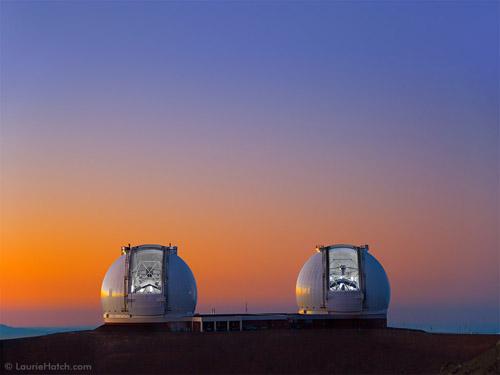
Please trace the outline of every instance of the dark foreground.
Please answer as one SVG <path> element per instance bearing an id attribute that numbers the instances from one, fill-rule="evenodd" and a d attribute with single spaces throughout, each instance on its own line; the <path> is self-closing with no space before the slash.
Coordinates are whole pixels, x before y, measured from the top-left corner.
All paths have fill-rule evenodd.
<path id="1" fill-rule="evenodd" d="M 173 333 L 140 329 L 101 329 L 93 331 L 55 334 L 40 337 L 6 340 L 1 342 L 2 368 L 3 373 L 48 373 L 48 363 L 53 366 L 91 365 L 91 370 L 76 371 L 67 367 L 52 373 L 114 373 L 125 374 L 158 373 L 322 373 L 334 374 L 361 373 L 371 374 L 394 373 L 428 374 L 444 372 L 457 373 L 460 369 L 457 365 L 471 360 L 489 350 L 493 354 L 487 357 L 494 361 L 482 367 L 479 373 L 484 373 L 489 369 L 498 372 L 498 335 L 469 335 L 431 334 L 418 331 L 397 329 L 347 330 L 320 329 L 308 330 L 279 330 L 221 333 Z M 43 370 L 27 369 L 30 364 L 46 366 Z"/>

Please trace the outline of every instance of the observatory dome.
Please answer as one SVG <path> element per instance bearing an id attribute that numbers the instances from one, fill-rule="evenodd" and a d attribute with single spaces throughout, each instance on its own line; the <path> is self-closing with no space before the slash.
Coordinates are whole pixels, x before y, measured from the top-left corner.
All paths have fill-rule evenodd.
<path id="1" fill-rule="evenodd" d="M 101 289 L 101 299 L 105 323 L 137 322 L 162 322 L 181 317 L 192 316 L 196 307 L 197 297 L 196 283 L 192 272 L 188 266 L 177 254 L 177 246 L 145 245 L 133 247 L 122 247 L 122 254 L 109 268 L 104 278 Z"/>
<path id="2" fill-rule="evenodd" d="M 349 245 L 333 245 L 318 248 L 316 253 L 309 258 L 299 273 L 296 285 L 296 297 L 300 314 L 337 314 L 386 316 L 390 298 L 390 288 L 387 276 L 381 264 L 368 251 L 368 245 L 360 247 Z"/>

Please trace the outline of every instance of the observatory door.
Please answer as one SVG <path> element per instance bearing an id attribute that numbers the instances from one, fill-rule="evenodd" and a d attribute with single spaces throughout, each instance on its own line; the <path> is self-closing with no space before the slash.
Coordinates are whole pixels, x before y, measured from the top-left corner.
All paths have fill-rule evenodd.
<path id="1" fill-rule="evenodd" d="M 130 287 L 129 310 L 132 315 L 162 315 L 165 310 L 164 281 L 164 258 L 164 251 L 156 249 L 138 249 L 131 254 L 130 265 Z"/>
<path id="2" fill-rule="evenodd" d="M 328 257 L 328 290 L 327 299 L 329 311 L 340 312 L 354 312 L 361 311 L 363 299 L 360 280 L 360 268 L 358 254 L 358 250 L 351 248 L 334 248 L 329 250 Z"/>

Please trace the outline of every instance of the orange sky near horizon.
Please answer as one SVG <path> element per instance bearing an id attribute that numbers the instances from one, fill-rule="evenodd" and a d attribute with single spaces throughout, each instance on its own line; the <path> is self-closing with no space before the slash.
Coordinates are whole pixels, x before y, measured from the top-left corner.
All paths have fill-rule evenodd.
<path id="1" fill-rule="evenodd" d="M 84 164 L 79 171 L 71 169 L 56 183 L 59 171 L 53 168 L 29 172 L 24 176 L 22 170 L 17 167 L 2 194 L 11 198 L 4 202 L 2 229 L 2 261 L 0 266 L 1 300 L 2 310 L 32 310 L 36 316 L 36 309 L 92 309 L 98 311 L 100 284 L 107 268 L 120 253 L 120 246 L 129 242 L 135 245 L 143 243 L 178 244 L 180 256 L 189 264 L 196 278 L 199 292 L 198 312 L 209 312 L 213 306 L 218 311 L 244 311 L 245 300 L 253 311 L 294 310 L 295 278 L 301 266 L 313 252 L 315 244 L 346 243 L 369 244 L 372 252 L 383 264 L 389 276 L 392 290 L 392 304 L 447 303 L 460 300 L 464 292 L 473 299 L 495 294 L 495 274 L 483 275 L 480 280 L 468 268 L 478 259 L 474 249 L 480 244 L 495 244 L 494 217 L 485 215 L 489 208 L 488 198 L 459 189 L 441 192 L 438 185 L 417 184 L 413 177 L 403 182 L 407 187 L 394 185 L 389 190 L 381 178 L 356 175 L 354 167 L 345 177 L 355 181 L 359 191 L 343 184 L 328 186 L 316 183 L 298 185 L 299 180 L 282 173 L 283 178 L 265 185 L 252 184 L 244 174 L 237 180 L 217 182 L 218 189 L 188 190 L 208 183 L 205 176 L 194 176 L 190 185 L 176 185 L 177 178 L 157 178 L 149 171 L 139 168 L 130 180 L 115 177 L 118 183 L 113 186 L 111 179 L 97 183 L 95 177 L 86 173 Z M 36 178 L 45 176 L 34 189 L 16 183 Z M 256 171 L 262 175 L 256 180 L 265 181 L 266 171 Z M 442 188 L 450 188 L 442 179 Z M 459 197 L 468 197 L 457 205 Z M 494 256 L 494 246 L 489 252 Z"/>

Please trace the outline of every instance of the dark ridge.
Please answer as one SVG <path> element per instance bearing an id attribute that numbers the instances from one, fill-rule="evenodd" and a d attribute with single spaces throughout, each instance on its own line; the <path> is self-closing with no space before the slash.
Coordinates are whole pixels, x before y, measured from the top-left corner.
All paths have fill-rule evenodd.
<path id="1" fill-rule="evenodd" d="M 77 365 L 90 365 L 92 370 L 53 371 L 53 373 L 106 373 L 125 374 L 164 373 L 227 374 L 231 373 L 318 374 L 399 374 L 403 373 L 420 374 L 436 374 L 454 364 L 464 363 L 492 348 L 499 339 L 499 335 L 447 334 L 438 334 L 412 330 L 390 328 L 386 329 L 283 329 L 252 331 L 201 333 L 177 332 L 165 332 L 161 326 L 143 325 L 134 327 L 102 326 L 92 331 L 53 334 L 41 337 L 5 340 L 0 342 L 3 364 L 10 363 L 14 368 L 7 373 L 16 373 L 15 364 L 43 363 Z M 16 371 L 23 373 L 51 373 L 48 369 L 44 371 Z"/>

